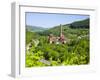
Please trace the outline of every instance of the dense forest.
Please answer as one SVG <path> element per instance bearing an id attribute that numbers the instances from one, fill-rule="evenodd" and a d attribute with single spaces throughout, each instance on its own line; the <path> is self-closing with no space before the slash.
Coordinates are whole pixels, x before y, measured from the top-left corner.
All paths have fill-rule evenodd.
<path id="1" fill-rule="evenodd" d="M 76 21 L 75 22 L 68 24 L 62 24 L 62 29 L 60 24 L 52 28 L 44 29 L 40 27 L 36 28 L 36 25 L 35 27 L 29 26 L 29 28 L 27 24 L 26 33 L 26 67 L 30 67 L 39 66 L 37 67 L 46 66 L 56 66 L 77 65 L 83 65 L 88 64 L 90 59 L 89 54 L 89 23 L 89 19 L 84 19 L 86 20 Z M 64 35 L 64 42 L 59 41 L 58 39 L 61 34 L 61 28 Z M 52 43 L 50 42 L 49 37 L 49 36 L 51 33 L 53 37 L 54 35 Z"/>

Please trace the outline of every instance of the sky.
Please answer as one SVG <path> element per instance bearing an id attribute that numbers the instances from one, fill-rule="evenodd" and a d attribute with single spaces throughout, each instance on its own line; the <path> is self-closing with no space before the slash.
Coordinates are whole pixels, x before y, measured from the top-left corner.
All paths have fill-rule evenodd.
<path id="1" fill-rule="evenodd" d="M 56 13 L 58 14 L 45 13 L 41 13 L 27 12 L 26 15 L 26 25 L 35 26 L 43 27 L 44 28 L 49 28 L 62 24 L 66 24 L 71 23 L 75 21 L 83 20 L 89 18 L 89 16 L 88 15 L 84 15 L 72 14 L 60 14 Z"/>

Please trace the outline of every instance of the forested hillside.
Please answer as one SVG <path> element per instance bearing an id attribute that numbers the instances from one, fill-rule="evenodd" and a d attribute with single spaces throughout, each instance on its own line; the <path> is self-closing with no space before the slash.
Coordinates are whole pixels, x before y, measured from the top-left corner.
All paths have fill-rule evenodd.
<path id="1" fill-rule="evenodd" d="M 89 19 L 84 20 L 78 21 L 77 21 L 70 24 L 62 24 L 62 33 L 63 33 L 65 37 L 66 43 L 62 43 L 58 41 L 59 42 L 55 42 L 51 44 L 50 43 L 48 39 L 49 35 L 52 34 L 53 34 L 54 38 L 58 38 L 60 35 L 60 31 L 61 33 L 60 28 L 61 30 L 60 25 L 58 26 L 56 26 L 52 28 L 40 31 L 39 30 L 35 31 L 32 31 L 26 30 L 26 67 L 43 66 L 54 66 L 71 65 L 79 65 L 88 64 L 89 62 L 89 57 L 90 59 L 89 54 Z"/>
<path id="2" fill-rule="evenodd" d="M 90 23 L 89 19 L 84 19 L 86 20 L 77 21 L 70 24 L 70 27 L 73 28 L 89 28 L 89 21 Z"/>

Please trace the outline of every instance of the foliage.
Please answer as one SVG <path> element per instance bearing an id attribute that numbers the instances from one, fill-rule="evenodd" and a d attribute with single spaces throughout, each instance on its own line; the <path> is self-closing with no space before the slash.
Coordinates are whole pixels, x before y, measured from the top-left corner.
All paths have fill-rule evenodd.
<path id="1" fill-rule="evenodd" d="M 73 22 L 70 26 L 72 28 L 89 28 L 89 19 L 85 19 L 85 20 Z"/>
<path id="2" fill-rule="evenodd" d="M 51 33 L 55 35 L 55 36 L 59 36 L 60 33 L 59 26 L 57 26 L 53 28 L 43 31 L 39 32 L 31 32 L 26 30 L 26 45 L 31 44 L 29 43 L 33 44 L 31 46 L 28 50 L 26 48 L 26 67 L 32 67 L 39 66 L 37 67 L 46 66 L 53 66 L 70 65 L 79 65 L 88 64 L 90 59 L 89 50 L 89 29 L 87 28 L 82 28 L 76 27 L 78 28 L 72 28 L 68 25 L 64 25 L 62 29 L 63 29 L 63 32 L 66 38 L 68 38 L 70 41 L 68 43 L 64 44 L 49 44 L 48 39 L 48 35 Z M 34 44 L 34 42 L 32 42 L 32 38 L 34 40 L 39 40 L 39 42 L 38 46 L 35 47 Z M 50 63 L 51 64 L 46 64 L 45 62 L 41 62 L 41 60 L 44 60 Z M 80 25 L 78 25 L 79 23 L 77 22 L 76 21 L 75 26 L 76 24 L 77 23 L 78 27 Z M 85 22 L 81 22 L 81 21 L 79 22 L 83 24 Z"/>

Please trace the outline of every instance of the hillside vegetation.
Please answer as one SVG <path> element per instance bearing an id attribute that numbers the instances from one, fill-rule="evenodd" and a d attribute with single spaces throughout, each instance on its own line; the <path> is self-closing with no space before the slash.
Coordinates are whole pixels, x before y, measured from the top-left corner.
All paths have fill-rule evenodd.
<path id="1" fill-rule="evenodd" d="M 46 66 L 55 66 L 72 65 L 79 65 L 88 64 L 90 59 L 89 54 L 89 19 L 87 19 L 85 20 L 77 21 L 70 24 L 66 24 L 62 25 L 62 29 L 63 33 L 65 36 L 66 40 L 68 40 L 67 43 L 63 44 L 59 43 L 61 44 L 54 44 L 56 43 L 51 44 L 48 42 L 48 38 L 49 34 L 53 34 L 55 36 L 60 36 L 60 26 L 56 26 L 52 28 L 41 31 L 34 31 L 26 30 L 26 67 L 30 67 L 39 66 L 37 67 Z"/>
<path id="2" fill-rule="evenodd" d="M 77 21 L 70 24 L 70 27 L 73 28 L 89 28 L 89 21 L 90 23 L 89 19 L 84 19 L 86 20 Z"/>

